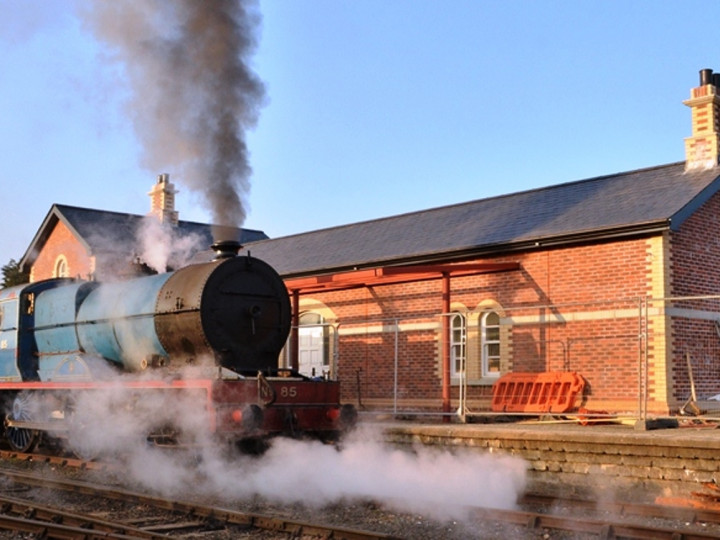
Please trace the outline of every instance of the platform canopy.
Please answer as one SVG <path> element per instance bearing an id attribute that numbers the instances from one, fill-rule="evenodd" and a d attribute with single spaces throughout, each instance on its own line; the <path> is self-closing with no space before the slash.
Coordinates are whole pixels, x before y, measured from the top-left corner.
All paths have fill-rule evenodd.
<path id="1" fill-rule="evenodd" d="M 499 263 L 434 264 L 405 266 L 390 266 L 367 269 L 362 269 L 308 277 L 285 279 L 286 286 L 290 292 L 308 293 L 320 291 L 330 291 L 373 286 L 439 279 L 443 277 L 456 277 L 516 270 L 520 269 L 520 263 L 515 262 Z"/>

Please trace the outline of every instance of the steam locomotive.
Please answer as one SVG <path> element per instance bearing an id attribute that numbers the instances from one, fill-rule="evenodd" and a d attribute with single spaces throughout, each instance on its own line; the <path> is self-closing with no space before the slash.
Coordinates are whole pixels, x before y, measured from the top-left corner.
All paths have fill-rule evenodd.
<path id="1" fill-rule="evenodd" d="M 44 437 L 69 440 L 79 429 L 113 430 L 112 420 L 92 424 L 88 405 L 112 395 L 120 396 L 112 406 L 141 422 L 147 442 L 174 444 L 182 442 L 183 429 L 179 405 L 191 401 L 200 412 L 205 429 L 214 439 L 237 445 L 282 434 L 307 434 L 332 439 L 355 423 L 355 407 L 340 404 L 338 381 L 310 379 L 288 369 L 278 368 L 278 359 L 289 333 L 291 317 L 289 298 L 282 279 L 270 265 L 248 254 L 236 256 L 238 245 L 228 249 L 215 247 L 219 256 L 211 262 L 190 265 L 176 271 L 110 283 L 57 278 L 0 290 L 0 388 L 5 440 L 17 451 L 32 451 Z"/>

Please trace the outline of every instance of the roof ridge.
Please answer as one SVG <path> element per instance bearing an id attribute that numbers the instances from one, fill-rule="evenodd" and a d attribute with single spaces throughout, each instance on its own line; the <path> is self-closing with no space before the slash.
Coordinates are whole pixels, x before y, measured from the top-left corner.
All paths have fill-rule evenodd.
<path id="1" fill-rule="evenodd" d="M 63 208 L 96 213 L 109 214 L 119 216 L 123 216 L 139 218 L 150 217 L 152 214 L 140 214 L 108 210 L 97 209 L 77 206 L 59 203 L 55 203 L 52 205 L 60 210 Z M 216 224 L 181 219 L 177 222 L 192 225 L 197 225 L 209 227 L 214 227 Z M 242 226 L 231 226 L 237 229 L 250 232 L 256 232 L 265 233 L 261 229 L 249 228 Z"/>
<path id="2" fill-rule="evenodd" d="M 575 180 L 508 193 L 481 198 L 419 210 L 411 211 L 393 215 L 359 221 L 340 225 L 325 227 L 319 229 L 261 240 L 265 242 L 275 240 L 296 238 L 323 232 L 335 231 L 366 224 L 378 223 L 408 216 L 417 216 L 443 210 L 462 207 L 493 200 L 501 200 L 520 195 L 552 190 L 573 185 L 606 180 L 613 177 L 625 176 L 684 165 L 685 160 L 671 163 L 635 169 L 583 179 Z"/>

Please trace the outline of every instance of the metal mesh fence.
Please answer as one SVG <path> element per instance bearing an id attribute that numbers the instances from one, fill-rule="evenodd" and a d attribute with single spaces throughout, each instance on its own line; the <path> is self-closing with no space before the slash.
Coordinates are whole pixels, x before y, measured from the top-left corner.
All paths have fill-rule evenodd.
<path id="1" fill-rule="evenodd" d="M 599 403 L 632 416 L 643 417 L 668 404 L 677 408 L 720 395 L 720 297 L 655 298 L 622 299 L 551 305 L 520 305 L 480 311 L 457 312 L 427 316 L 369 319 L 330 325 L 317 325 L 321 339 L 308 347 L 323 358 L 323 376 L 341 380 L 343 399 L 358 403 L 360 407 L 399 415 L 456 414 L 463 418 L 489 414 L 494 385 L 503 373 L 578 372 L 586 383 L 576 407 Z M 312 355 L 301 346 L 301 358 Z M 448 401 L 451 405 L 450 412 L 442 407 Z M 307 326 L 300 331 L 311 332 Z"/>

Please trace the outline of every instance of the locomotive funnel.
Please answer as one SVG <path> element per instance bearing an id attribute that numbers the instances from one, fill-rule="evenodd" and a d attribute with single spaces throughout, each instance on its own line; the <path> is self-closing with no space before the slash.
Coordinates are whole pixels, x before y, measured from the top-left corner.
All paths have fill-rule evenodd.
<path id="1" fill-rule="evenodd" d="M 239 251 L 242 246 L 239 242 L 232 240 L 224 240 L 222 241 L 215 241 L 211 246 L 215 253 L 214 260 L 217 260 L 235 257 Z"/>

